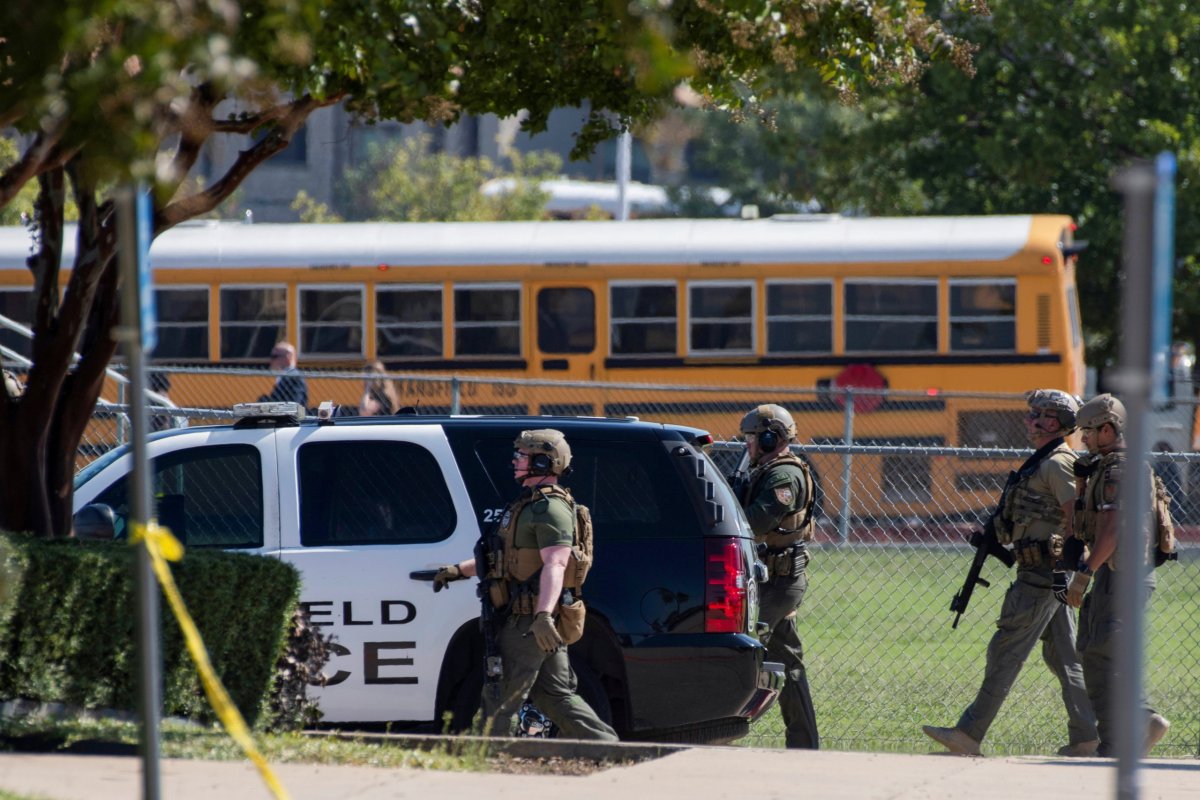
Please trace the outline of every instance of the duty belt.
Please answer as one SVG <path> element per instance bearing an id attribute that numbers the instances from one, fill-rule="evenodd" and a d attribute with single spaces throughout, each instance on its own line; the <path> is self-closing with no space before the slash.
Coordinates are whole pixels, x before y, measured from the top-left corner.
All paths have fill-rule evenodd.
<path id="1" fill-rule="evenodd" d="M 755 539 L 773 550 L 784 548 L 796 544 L 803 546 L 804 542 L 801 538 L 803 532 L 803 528 L 787 531 L 778 529 L 770 531 Z"/>

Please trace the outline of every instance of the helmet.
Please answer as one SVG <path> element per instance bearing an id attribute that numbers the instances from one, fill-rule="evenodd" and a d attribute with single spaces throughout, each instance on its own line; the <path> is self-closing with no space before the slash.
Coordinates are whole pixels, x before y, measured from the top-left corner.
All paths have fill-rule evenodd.
<path id="1" fill-rule="evenodd" d="M 1051 389 L 1037 389 L 1026 393 L 1025 397 L 1029 407 L 1038 410 L 1049 410 L 1057 412 L 1057 418 L 1062 428 L 1068 433 L 1076 427 L 1076 421 L 1080 406 L 1079 401 L 1071 395 L 1063 391 Z"/>
<path id="2" fill-rule="evenodd" d="M 796 427 L 793 419 L 789 412 L 777 404 L 763 404 L 748 412 L 741 421 L 740 429 L 743 434 L 758 434 L 760 447 L 765 451 L 773 451 L 783 442 L 795 441 L 796 435 Z"/>
<path id="3" fill-rule="evenodd" d="M 1111 423 L 1118 434 L 1122 433 L 1125 425 L 1126 417 L 1126 412 L 1122 402 L 1110 394 L 1102 394 L 1091 399 L 1080 408 L 1077 417 L 1079 426 L 1087 428 L 1099 428 L 1105 423 Z"/>
<path id="4" fill-rule="evenodd" d="M 530 474 L 561 476 L 567 474 L 572 458 L 570 448 L 562 432 L 553 429 L 523 430 L 514 443 L 515 450 L 530 455 Z"/>

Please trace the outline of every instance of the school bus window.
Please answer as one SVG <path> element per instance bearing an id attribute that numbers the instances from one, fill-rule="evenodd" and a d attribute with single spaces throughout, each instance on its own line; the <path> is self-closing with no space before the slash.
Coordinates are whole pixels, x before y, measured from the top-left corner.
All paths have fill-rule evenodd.
<path id="1" fill-rule="evenodd" d="M 32 324 L 32 290 L 22 288 L 18 289 L 0 289 L 0 315 L 30 328 Z M 0 327 L 0 344 L 26 357 L 31 356 L 31 340 L 21 334 L 4 327 Z"/>
<path id="2" fill-rule="evenodd" d="M 769 281 L 767 285 L 767 353 L 772 354 L 827 353 L 832 352 L 832 281 Z"/>
<path id="3" fill-rule="evenodd" d="M 181 288 L 177 289 L 156 289 L 155 296 L 157 319 L 158 343 L 153 354 L 155 359 L 184 360 L 208 360 L 209 293 L 207 288 Z"/>
<path id="4" fill-rule="evenodd" d="M 363 289 L 359 287 L 301 287 L 299 291 L 299 335 L 302 353 L 309 356 L 353 355 L 361 356 L 363 351 L 362 331 L 363 327 Z"/>
<path id="5" fill-rule="evenodd" d="M 595 349 L 595 301 L 593 292 L 589 289 L 580 287 L 564 288 L 545 288 L 538 292 L 537 301 L 538 347 L 541 352 L 550 354 L 589 353 Z"/>
<path id="6" fill-rule="evenodd" d="M 978 411 L 963 411 L 958 414 L 957 428 L 958 434 L 957 445 L 962 447 L 995 448 L 999 447 L 1014 448 L 1027 447 L 1028 441 L 1023 422 L 1025 412 L 993 409 Z"/>
<path id="7" fill-rule="evenodd" d="M 437 358 L 443 355 L 443 311 L 441 286 L 412 286 L 378 287 L 376 295 L 376 352 L 379 357 L 400 356 L 423 358 Z"/>
<path id="8" fill-rule="evenodd" d="M 931 460 L 929 456 L 919 455 L 886 455 L 882 457 L 883 498 L 888 502 L 929 502 L 932 498 Z"/>
<path id="9" fill-rule="evenodd" d="M 487 356 L 506 355 L 519 356 L 521 352 L 520 337 L 521 327 L 520 304 L 520 290 L 518 286 L 491 284 L 487 285 L 456 286 L 454 290 L 455 327 L 455 354 L 461 356 Z"/>
<path id="10" fill-rule="evenodd" d="M 634 356 L 676 354 L 677 311 L 676 288 L 674 284 L 632 283 L 610 284 L 610 352 L 614 355 Z"/>
<path id="11" fill-rule="evenodd" d="M 752 283 L 722 281 L 718 282 L 692 282 L 688 283 L 689 297 L 689 352 L 697 354 L 746 354 L 754 352 L 754 287 Z"/>
<path id="12" fill-rule="evenodd" d="M 219 294 L 220 316 L 220 348 L 222 360 L 266 360 L 275 344 L 286 337 L 286 286 L 259 286 L 255 287 L 222 287 Z"/>
<path id="13" fill-rule="evenodd" d="M 937 351 L 937 280 L 888 281 L 869 281 L 847 280 L 845 286 L 845 348 L 847 352 L 877 352 L 886 351 L 909 352 Z"/>
<path id="14" fill-rule="evenodd" d="M 974 279 L 951 279 L 949 283 L 950 297 L 950 350 L 955 351 L 1014 351 L 1016 330 L 1016 282 L 1012 279 L 990 278 Z"/>

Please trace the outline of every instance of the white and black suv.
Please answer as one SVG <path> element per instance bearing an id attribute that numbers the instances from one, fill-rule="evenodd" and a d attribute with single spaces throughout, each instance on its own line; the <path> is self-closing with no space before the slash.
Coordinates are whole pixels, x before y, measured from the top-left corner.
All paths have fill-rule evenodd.
<path id="1" fill-rule="evenodd" d="M 585 698 L 627 739 L 726 741 L 738 736 L 771 705 L 781 683 L 781 666 L 767 662 L 757 636 L 756 558 L 749 528 L 728 485 L 703 450 L 708 436 L 696 429 L 630 420 L 541 417 L 425 417 L 301 419 L 255 411 L 234 425 L 162 431 L 148 441 L 158 518 L 189 547 L 213 547 L 261 554 L 291 563 L 302 573 L 302 601 L 313 621 L 334 635 L 336 655 L 327 668 L 328 685 L 315 691 L 326 723 L 420 723 L 438 727 L 446 712 L 467 721 L 479 703 L 483 659 L 475 581 L 458 582 L 439 594 L 409 574 L 469 557 L 482 529 L 493 527 L 516 490 L 511 467 L 512 442 L 522 429 L 554 427 L 564 432 L 573 452 L 573 470 L 563 483 L 592 510 L 597 560 L 582 593 L 589 609 L 585 636 L 569 650 Z M 127 484 L 133 456 L 124 446 L 104 455 L 76 476 L 75 508 L 101 503 L 114 509 L 119 537 L 130 509 Z"/>

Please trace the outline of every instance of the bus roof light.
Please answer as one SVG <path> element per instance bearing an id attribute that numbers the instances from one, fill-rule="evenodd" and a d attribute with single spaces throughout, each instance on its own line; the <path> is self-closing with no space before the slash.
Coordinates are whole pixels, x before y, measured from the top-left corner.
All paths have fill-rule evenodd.
<path id="1" fill-rule="evenodd" d="M 941 392 L 940 388 L 934 387 L 930 387 L 926 389 L 926 395 L 930 397 L 935 397 L 939 396 Z"/>
<path id="2" fill-rule="evenodd" d="M 1042 259 L 1042 263 L 1048 265 L 1052 263 L 1053 261 L 1052 257 L 1048 256 L 1043 256 Z"/>

